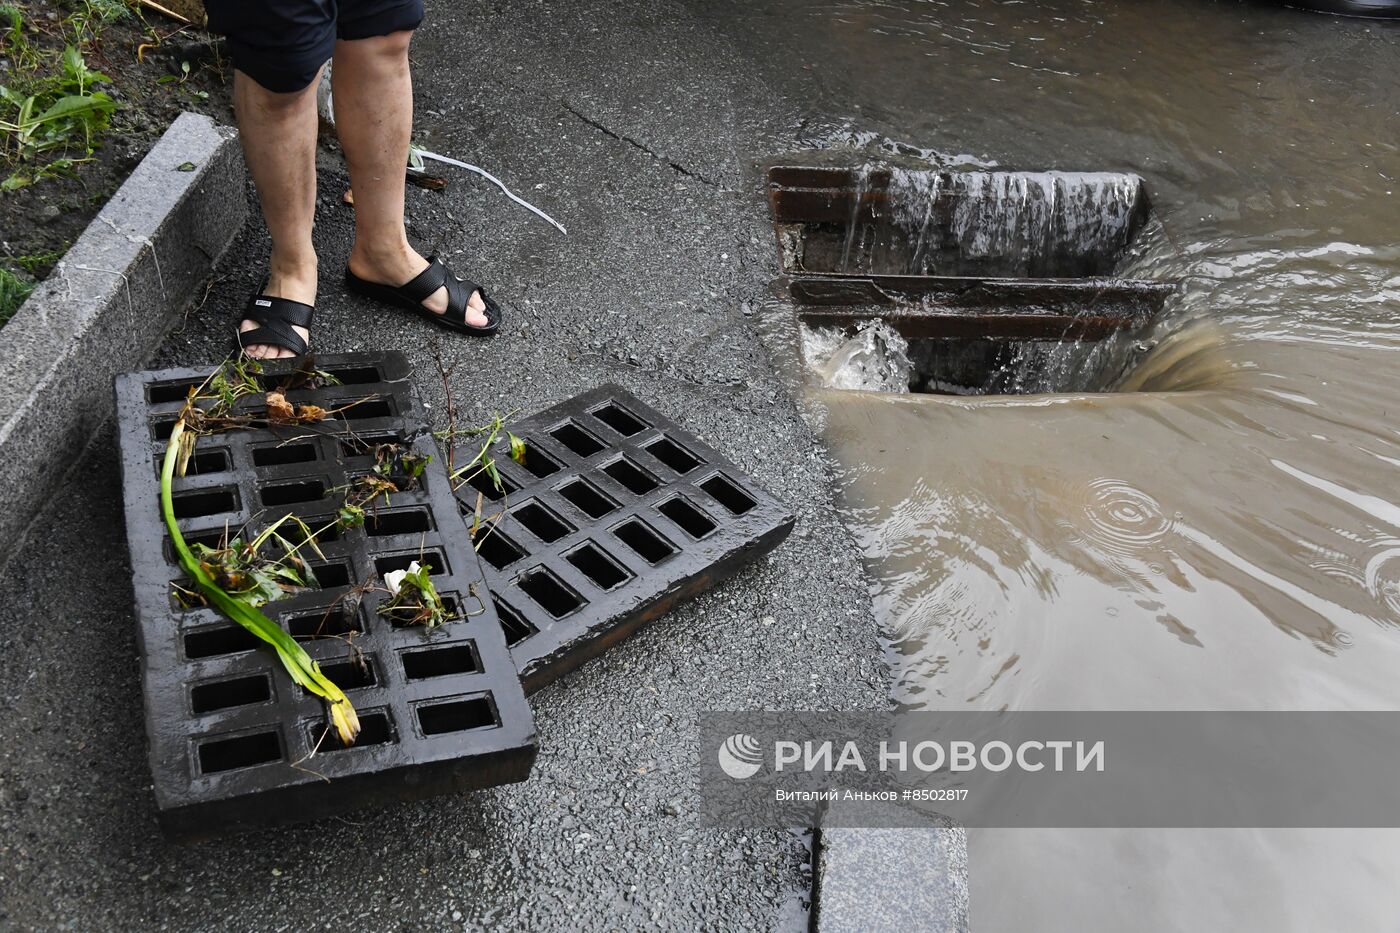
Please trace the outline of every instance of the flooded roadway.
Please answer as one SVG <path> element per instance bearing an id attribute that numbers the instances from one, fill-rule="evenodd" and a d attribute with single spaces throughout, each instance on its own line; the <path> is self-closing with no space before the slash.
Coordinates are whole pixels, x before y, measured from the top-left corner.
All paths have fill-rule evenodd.
<path id="1" fill-rule="evenodd" d="M 806 396 L 844 470 L 848 521 L 863 545 L 896 675 L 895 701 L 912 709 L 1400 709 L 1400 213 L 1400 25 L 1319 16 L 1230 0 L 1173 2 L 859 0 L 841 3 L 718 4 L 759 55 L 815 75 L 812 132 L 877 153 L 883 139 L 938 152 L 941 165 L 1139 173 L 1174 249 L 1146 271 L 1184 283 L 1157 336 L 1187 327 L 1146 361 L 1131 392 L 1110 395 L 955 398 L 838 391 L 810 384 Z M 972 911 L 976 930 L 1392 930 L 1400 916 L 1400 832 L 1275 830 L 985 831 L 971 834 Z"/>

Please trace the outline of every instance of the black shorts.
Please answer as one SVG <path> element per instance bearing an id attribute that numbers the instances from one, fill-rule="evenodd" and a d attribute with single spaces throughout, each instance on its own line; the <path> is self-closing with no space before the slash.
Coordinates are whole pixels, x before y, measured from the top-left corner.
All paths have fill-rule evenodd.
<path id="1" fill-rule="evenodd" d="M 272 92 L 294 92 L 306 88 L 315 78 L 322 65 L 332 56 L 336 39 L 364 39 L 416 28 L 424 16 L 423 0 L 205 0 L 210 31 L 225 35 L 235 67 Z"/>

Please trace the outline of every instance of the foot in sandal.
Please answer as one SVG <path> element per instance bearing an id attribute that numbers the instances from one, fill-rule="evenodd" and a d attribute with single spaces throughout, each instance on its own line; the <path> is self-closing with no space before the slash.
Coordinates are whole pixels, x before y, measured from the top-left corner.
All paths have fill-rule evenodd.
<path id="1" fill-rule="evenodd" d="M 314 267 L 307 270 L 282 271 L 275 264 L 259 293 L 249 298 L 239 325 L 238 344 L 246 355 L 255 359 L 275 359 L 300 357 L 308 351 L 316 290 L 316 271 Z"/>
<path id="2" fill-rule="evenodd" d="M 375 299 L 413 312 L 447 329 L 480 336 L 490 335 L 498 330 L 502 315 L 500 308 L 480 286 L 458 276 L 436 257 L 425 259 L 405 243 L 397 249 L 374 253 L 357 243 L 346 270 L 346 283 L 351 290 Z"/>

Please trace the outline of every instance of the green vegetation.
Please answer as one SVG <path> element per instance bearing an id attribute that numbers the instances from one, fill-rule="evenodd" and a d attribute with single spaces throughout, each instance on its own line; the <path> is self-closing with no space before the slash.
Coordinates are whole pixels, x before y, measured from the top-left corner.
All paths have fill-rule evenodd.
<path id="1" fill-rule="evenodd" d="M 316 541 L 316 534 L 299 518 L 288 513 L 246 543 L 241 537 L 221 541 L 217 548 L 196 542 L 190 546 L 191 552 L 207 575 L 232 598 L 255 608 L 307 589 L 318 588 L 319 584 L 311 567 L 298 552 L 305 545 L 319 556 L 324 557 Z M 201 592 L 176 584 L 177 596 L 185 606 L 207 605 L 208 601 Z M 284 525 L 289 525 L 297 532 L 300 543 L 294 544 L 278 531 Z M 270 546 L 275 547 L 281 552 L 274 557 Z"/>
<path id="2" fill-rule="evenodd" d="M 0 267 L 0 327 L 8 322 L 34 289 L 37 283 L 52 265 L 58 261 L 66 251 L 68 245 L 66 242 L 63 247 L 49 252 L 9 257 L 6 261 L 12 268 Z"/>
<path id="3" fill-rule="evenodd" d="M 36 285 L 32 282 L 20 277 L 8 269 L 0 266 L 0 327 L 7 323 L 33 290 Z"/>
<path id="4" fill-rule="evenodd" d="M 204 567 L 184 540 L 174 513 L 172 484 L 177 462 L 187 461 L 197 435 L 189 431 L 183 417 L 176 424 L 169 440 L 162 468 L 161 483 L 161 501 L 162 513 L 182 568 L 190 576 L 199 592 L 222 613 L 271 646 L 294 682 L 326 702 L 332 723 L 342 743 L 347 746 L 353 744 L 360 728 L 357 714 L 345 693 L 322 673 L 319 666 L 288 633 L 245 599 L 238 599 L 225 591 Z"/>
<path id="5" fill-rule="evenodd" d="M 383 580 L 391 598 L 380 603 L 378 613 L 402 625 L 417 625 L 431 629 L 454 619 L 431 580 L 432 565 L 413 561 L 407 569 L 388 573 Z"/>
<path id="6" fill-rule="evenodd" d="M 125 0 L 81 0 L 67 4 L 72 13 L 44 31 L 26 19 L 24 4 L 0 3 L 0 51 L 12 64 L 7 84 L 0 84 L 0 163 L 9 173 L 0 183 L 0 192 L 25 187 L 45 177 L 70 172 L 76 164 L 90 159 L 118 104 L 95 86 L 110 82 L 108 76 L 89 68 L 85 54 L 99 41 L 104 25 L 132 14 Z"/>
<path id="7" fill-rule="evenodd" d="M 326 703 L 331 721 L 343 745 L 352 745 L 360 729 L 357 715 L 346 694 L 322 673 L 319 666 L 291 636 L 257 607 L 281 596 L 286 589 L 316 585 L 309 566 L 295 552 L 305 544 L 315 549 L 315 535 L 301 523 L 302 544 L 294 546 L 277 532 L 288 520 L 280 519 L 246 545 L 237 540 L 220 548 L 192 548 L 184 539 L 174 513 L 172 486 L 175 475 L 183 475 L 201 434 L 247 426 L 251 421 L 232 412 L 235 402 L 262 389 L 256 377 L 262 368 L 256 362 L 242 359 L 225 364 L 201 386 L 192 389 L 168 441 L 161 472 L 161 512 L 181 567 L 194 586 L 189 590 L 271 646 L 293 681 Z M 263 547 L 274 540 L 282 545 L 284 556 L 273 561 L 262 553 Z"/>

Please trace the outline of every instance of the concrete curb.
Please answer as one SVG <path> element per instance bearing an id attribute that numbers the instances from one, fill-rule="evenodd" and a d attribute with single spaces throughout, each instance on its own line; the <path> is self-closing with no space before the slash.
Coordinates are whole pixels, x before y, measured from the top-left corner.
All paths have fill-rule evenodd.
<path id="1" fill-rule="evenodd" d="M 6 489 L 9 507 L 0 512 L 0 540 L 15 542 L 113 409 L 112 378 L 118 373 L 138 367 L 156 347 L 240 229 L 246 216 L 245 170 L 234 132 L 201 115 L 181 114 L 62 259 L 52 275 L 32 293 L 0 335 L 0 488 Z M 0 564 L 10 555 L 0 550 Z"/>
<path id="2" fill-rule="evenodd" d="M 857 812 L 898 828 L 834 826 L 830 811 L 819 830 L 814 856 L 814 896 L 812 929 L 819 933 L 900 933 L 916 929 L 933 933 L 967 933 L 969 926 L 968 859 L 966 829 L 946 821 L 922 817 L 907 809 L 870 807 Z M 911 825 L 923 820 L 924 826 Z"/>

